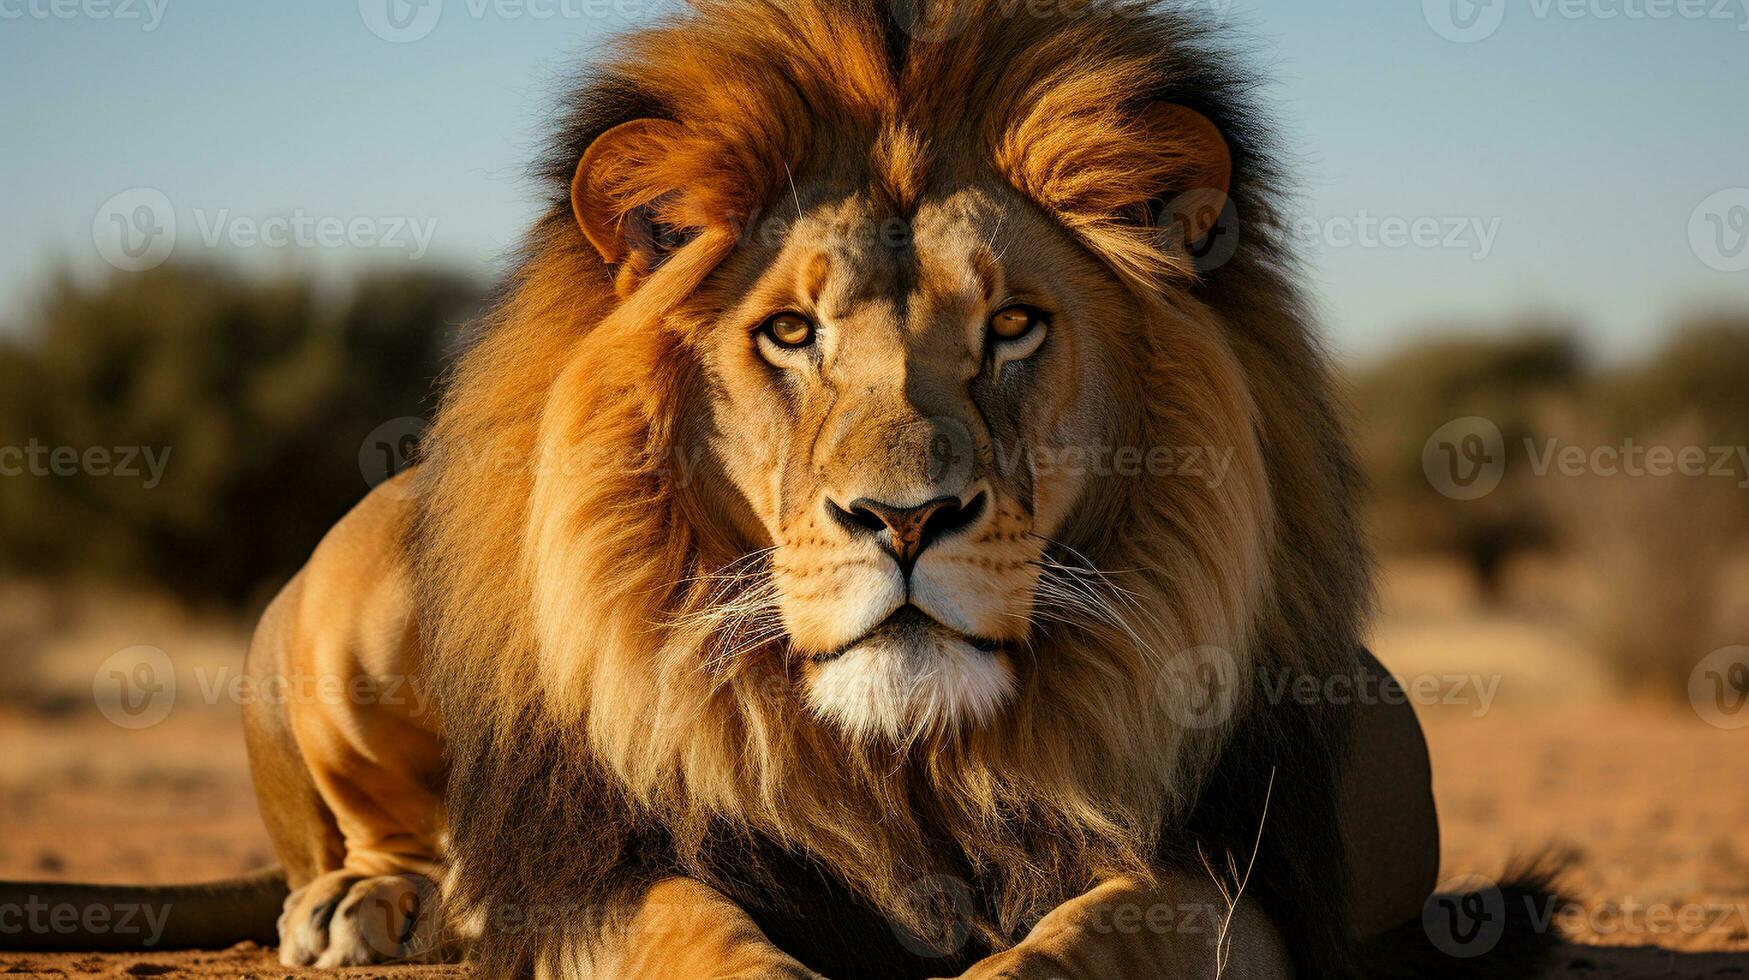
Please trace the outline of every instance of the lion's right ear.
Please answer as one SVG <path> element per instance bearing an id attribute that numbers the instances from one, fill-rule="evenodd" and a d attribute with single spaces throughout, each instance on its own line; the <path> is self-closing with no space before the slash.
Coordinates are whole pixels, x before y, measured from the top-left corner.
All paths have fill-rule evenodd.
<path id="1" fill-rule="evenodd" d="M 581 156 L 569 190 L 573 212 L 581 230 L 609 266 L 619 267 L 621 284 L 641 278 L 687 240 L 685 230 L 663 220 L 662 206 L 675 189 L 662 179 L 663 166 L 686 133 L 681 125 L 672 121 L 646 118 L 622 123 L 599 135 Z"/>

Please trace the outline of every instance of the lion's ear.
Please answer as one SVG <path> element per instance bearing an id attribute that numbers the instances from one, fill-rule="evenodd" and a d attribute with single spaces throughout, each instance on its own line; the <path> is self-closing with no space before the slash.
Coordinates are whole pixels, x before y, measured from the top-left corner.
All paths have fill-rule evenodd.
<path id="1" fill-rule="evenodd" d="M 1150 282 L 1166 268 L 1193 273 L 1200 244 L 1214 239 L 1228 205 L 1233 173 L 1232 152 L 1219 127 L 1205 115 L 1187 106 L 1157 100 L 1115 113 L 1106 103 L 1086 104 L 1083 92 L 1057 98 L 1047 94 L 1007 128 L 996 144 L 996 165 L 1016 187 L 1054 215 L 1119 273 Z"/>
<path id="2" fill-rule="evenodd" d="M 1144 110 L 1139 124 L 1164 158 L 1159 172 L 1165 180 L 1149 216 L 1162 232 L 1175 229 L 1182 245 L 1189 247 L 1204 239 L 1218 224 L 1230 194 L 1233 166 L 1230 148 L 1219 127 L 1203 113 L 1177 104 L 1158 104 Z"/>
<path id="3" fill-rule="evenodd" d="M 608 265 L 621 268 L 620 282 L 632 281 L 655 268 L 668 254 L 686 242 L 685 231 L 663 220 L 663 204 L 676 191 L 662 179 L 663 166 L 686 133 L 679 123 L 657 119 L 637 119 L 614 126 L 595 139 L 580 158 L 570 190 L 573 213 L 583 233 Z"/>

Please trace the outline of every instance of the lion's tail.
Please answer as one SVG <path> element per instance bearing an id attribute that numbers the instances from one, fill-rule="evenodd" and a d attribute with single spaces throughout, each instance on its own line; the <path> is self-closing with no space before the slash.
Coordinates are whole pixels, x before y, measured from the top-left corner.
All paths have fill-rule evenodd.
<path id="1" fill-rule="evenodd" d="M 134 951 L 180 949 L 221 949 L 248 939 L 270 945 L 277 942 L 276 925 L 288 889 L 282 869 L 274 867 L 229 879 L 190 885 L 138 886 L 24 882 L 0 882 L 0 951 Z"/>
<path id="2" fill-rule="evenodd" d="M 1558 891 L 1562 866 L 1547 857 L 1515 864 L 1499 884 L 1479 880 L 1462 891 L 1432 895 L 1420 920 L 1408 922 L 1368 942 L 1364 950 L 1362 977 L 1372 980 L 1522 980 L 1546 975 L 1556 956 L 1561 918 L 1572 902 Z"/>

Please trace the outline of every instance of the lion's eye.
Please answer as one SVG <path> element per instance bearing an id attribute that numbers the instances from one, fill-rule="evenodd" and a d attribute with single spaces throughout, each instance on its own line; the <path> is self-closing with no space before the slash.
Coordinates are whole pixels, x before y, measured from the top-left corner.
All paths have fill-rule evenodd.
<path id="1" fill-rule="evenodd" d="M 992 334 L 999 340 L 1008 341 L 1018 340 L 1033 332 L 1044 321 L 1042 312 L 1032 307 L 1018 305 L 1008 307 L 998 312 L 991 318 L 989 326 Z"/>
<path id="2" fill-rule="evenodd" d="M 787 312 L 774 315 L 766 320 L 758 330 L 780 347 L 787 349 L 797 349 L 807 346 L 813 342 L 815 335 L 815 327 L 807 318 L 792 312 Z"/>

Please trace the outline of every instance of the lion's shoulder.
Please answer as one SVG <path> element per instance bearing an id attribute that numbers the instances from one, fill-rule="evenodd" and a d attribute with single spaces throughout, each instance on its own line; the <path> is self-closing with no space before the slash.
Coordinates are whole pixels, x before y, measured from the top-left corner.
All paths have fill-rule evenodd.
<path id="1" fill-rule="evenodd" d="M 407 677 L 417 671 L 418 648 L 412 571 L 405 539 L 414 511 L 411 471 L 379 484 L 326 534 L 305 566 L 277 599 L 263 625 L 273 621 L 284 631 L 292 668 L 319 676 Z"/>

